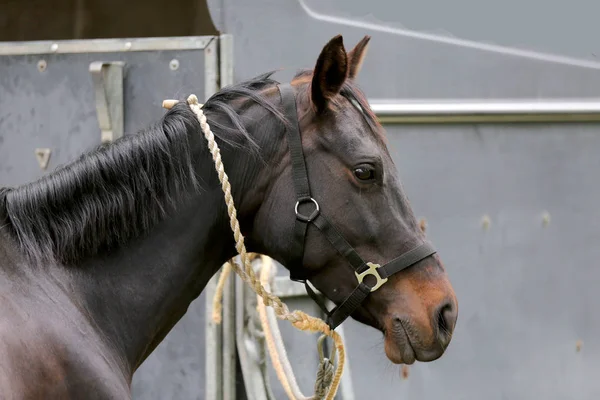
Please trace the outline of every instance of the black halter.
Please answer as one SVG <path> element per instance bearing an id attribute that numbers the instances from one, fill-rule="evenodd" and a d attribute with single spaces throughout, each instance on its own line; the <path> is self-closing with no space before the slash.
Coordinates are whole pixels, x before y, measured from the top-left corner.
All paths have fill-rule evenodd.
<path id="1" fill-rule="evenodd" d="M 369 294 L 375 291 L 385 284 L 390 276 L 412 265 L 436 252 L 429 243 L 423 243 L 382 266 L 364 261 L 320 211 L 318 203 L 311 195 L 303 152 L 300 132 L 298 124 L 296 102 L 293 89 L 290 84 L 279 85 L 285 114 L 292 124 L 287 131 L 288 143 L 291 155 L 292 173 L 297 199 L 295 209 L 296 219 L 292 249 L 293 258 L 288 266 L 292 280 L 304 283 L 308 294 L 320 307 L 327 316 L 327 322 L 331 329 L 335 329 L 358 308 Z M 354 270 L 357 278 L 358 284 L 353 291 L 340 305 L 329 311 L 318 296 L 310 287 L 307 280 L 302 271 L 305 237 L 309 222 L 315 225 L 324 235 L 341 255 L 345 257 Z M 363 279 L 370 275 L 376 279 L 374 286 L 368 286 Z M 312 211 L 308 213 L 301 213 L 300 206 L 310 206 Z"/>

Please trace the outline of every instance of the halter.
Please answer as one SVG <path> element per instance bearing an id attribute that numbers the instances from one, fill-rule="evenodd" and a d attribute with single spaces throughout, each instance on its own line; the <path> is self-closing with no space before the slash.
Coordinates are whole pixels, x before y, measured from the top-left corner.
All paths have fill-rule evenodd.
<path id="1" fill-rule="evenodd" d="M 312 197 L 305 163 L 299 126 L 294 91 L 290 84 L 278 85 L 285 113 L 291 124 L 287 130 L 288 143 L 291 155 L 292 175 L 296 193 L 294 239 L 292 246 L 293 257 L 289 266 L 291 280 L 304 283 L 308 294 L 319 306 L 327 317 L 327 323 L 331 329 L 335 329 L 359 307 L 370 293 L 374 292 L 387 282 L 389 277 L 411 266 L 436 252 L 430 244 L 426 242 L 419 245 L 382 266 L 369 262 L 365 262 L 322 213 L 317 200 Z M 355 271 L 358 284 L 349 296 L 339 305 L 329 311 L 323 302 L 309 286 L 307 278 L 303 276 L 303 259 L 306 234 L 309 222 L 313 224 L 329 241 L 333 246 L 348 262 Z M 311 206 L 313 211 L 306 214 L 302 213 L 299 207 L 304 205 Z M 371 287 L 364 281 L 367 276 L 375 277 L 375 282 Z"/>

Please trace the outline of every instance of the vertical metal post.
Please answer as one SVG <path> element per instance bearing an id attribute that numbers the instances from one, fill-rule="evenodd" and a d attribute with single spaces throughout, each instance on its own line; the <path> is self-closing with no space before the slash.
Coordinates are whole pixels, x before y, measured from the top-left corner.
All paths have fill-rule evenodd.
<path id="1" fill-rule="evenodd" d="M 230 276 L 224 288 L 223 299 L 222 341 L 223 345 L 222 350 L 222 387 L 223 395 L 225 400 L 236 398 L 236 362 L 237 358 L 235 330 L 235 276 Z M 232 35 L 224 34 L 219 37 L 219 87 L 221 88 L 233 83 L 233 39 Z"/>
<path id="2" fill-rule="evenodd" d="M 236 330 L 236 342 L 244 384 L 246 398 L 250 400 L 270 400 L 274 398 L 270 391 L 270 387 L 268 383 L 267 357 L 263 334 L 256 308 L 257 304 L 257 297 L 253 290 L 246 285 L 240 277 L 236 276 L 235 310 Z"/>
<path id="3" fill-rule="evenodd" d="M 204 101 L 208 100 L 211 96 L 219 90 L 219 72 L 220 70 L 218 53 L 219 51 L 218 43 L 220 39 L 216 37 L 208 43 L 204 50 L 205 66 L 205 97 Z"/>
<path id="4" fill-rule="evenodd" d="M 205 400 L 223 400 L 223 325 L 218 325 L 212 321 L 213 301 L 220 273 L 216 273 L 211 279 L 207 285 L 206 290 L 206 301 L 205 348 L 206 348 L 205 371 Z M 205 90 L 203 103 L 218 90 L 218 72 L 219 70 L 217 48 L 217 38 L 213 38 L 204 49 Z"/>
<path id="5" fill-rule="evenodd" d="M 219 274 L 215 274 L 206 286 L 206 306 L 205 313 L 206 317 L 205 338 L 206 359 L 205 364 L 205 400 L 223 400 L 222 384 L 222 327 L 214 322 L 212 318 L 213 306 L 213 301 L 217 285 Z"/>

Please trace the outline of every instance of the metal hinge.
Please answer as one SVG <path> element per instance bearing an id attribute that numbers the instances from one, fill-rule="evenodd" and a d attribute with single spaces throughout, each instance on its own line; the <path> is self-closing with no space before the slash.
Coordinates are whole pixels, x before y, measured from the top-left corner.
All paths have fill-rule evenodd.
<path id="1" fill-rule="evenodd" d="M 90 64 L 89 69 L 93 81 L 97 116 L 101 133 L 101 142 L 104 143 L 113 141 L 123 136 L 124 127 L 123 82 L 123 73 L 125 62 L 111 62 L 95 61 Z"/>

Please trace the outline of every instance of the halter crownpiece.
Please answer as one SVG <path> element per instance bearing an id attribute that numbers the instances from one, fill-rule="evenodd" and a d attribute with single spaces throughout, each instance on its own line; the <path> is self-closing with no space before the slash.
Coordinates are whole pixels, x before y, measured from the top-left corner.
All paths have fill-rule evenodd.
<path id="1" fill-rule="evenodd" d="M 331 329 L 335 329 L 361 305 L 370 293 L 374 292 L 387 282 L 389 277 L 436 253 L 435 249 L 426 241 L 382 266 L 378 264 L 365 262 L 355 250 L 321 212 L 318 202 L 312 197 L 303 153 L 301 137 L 298 124 L 296 102 L 293 87 L 289 84 L 278 85 L 285 113 L 292 123 L 287 130 L 288 145 L 290 150 L 292 167 L 292 174 L 297 200 L 295 207 L 296 218 L 292 248 L 292 262 L 287 266 L 290 271 L 290 279 L 299 282 L 304 283 L 308 294 L 320 307 L 327 317 L 327 322 Z M 309 223 L 313 223 L 335 248 L 348 262 L 355 272 L 358 284 L 349 296 L 339 305 L 330 311 L 309 285 L 303 266 L 303 259 L 306 234 Z M 300 205 L 311 205 L 312 211 L 305 213 L 299 212 Z M 375 277 L 375 283 L 367 286 L 365 279 L 369 276 Z"/>

